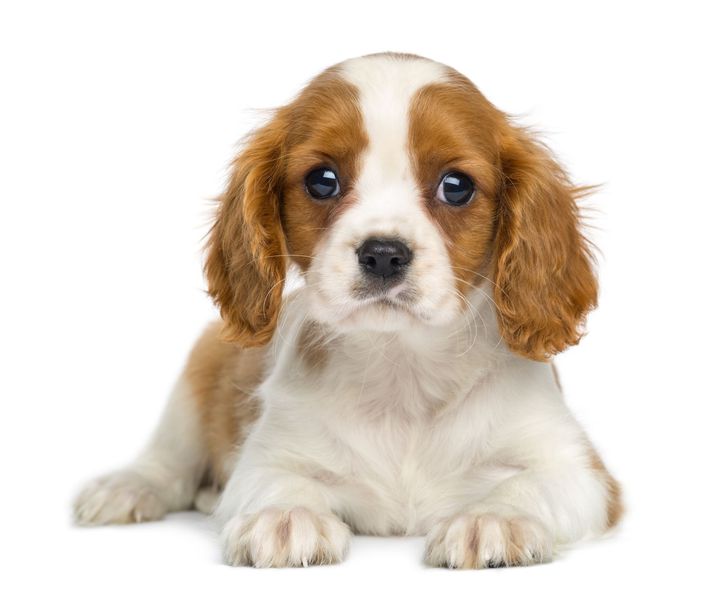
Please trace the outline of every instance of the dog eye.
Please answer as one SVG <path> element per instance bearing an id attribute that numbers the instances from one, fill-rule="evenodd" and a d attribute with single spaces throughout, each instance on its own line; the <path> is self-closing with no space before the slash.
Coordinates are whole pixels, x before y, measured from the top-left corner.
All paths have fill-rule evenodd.
<path id="1" fill-rule="evenodd" d="M 306 190 L 313 198 L 320 199 L 325 199 L 335 197 L 339 194 L 340 190 L 339 181 L 335 172 L 328 168 L 323 168 L 314 169 L 306 176 L 305 181 Z"/>
<path id="2" fill-rule="evenodd" d="M 458 172 L 452 172 L 445 175 L 439 184 L 436 196 L 439 200 L 453 206 L 460 206 L 468 203 L 474 195 L 475 189 L 472 180 L 465 174 Z"/>

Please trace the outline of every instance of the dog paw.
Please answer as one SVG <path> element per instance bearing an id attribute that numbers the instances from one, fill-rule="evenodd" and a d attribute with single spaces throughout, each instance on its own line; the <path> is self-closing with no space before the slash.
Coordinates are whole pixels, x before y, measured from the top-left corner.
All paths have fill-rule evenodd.
<path id="1" fill-rule="evenodd" d="M 425 558 L 426 563 L 432 566 L 475 569 L 494 567 L 527 565 L 549 561 L 552 555 L 552 540 L 546 528 L 536 520 L 525 516 L 490 512 L 475 514 L 465 514 L 452 517 L 436 525 L 429 533 L 426 541 Z"/>
<path id="2" fill-rule="evenodd" d="M 251 565 L 257 567 L 292 567 L 336 563 L 343 560 L 347 552 L 351 535 L 349 527 L 332 514 L 317 514 L 305 508 L 297 507 L 289 510 L 267 508 L 257 513 L 233 517 L 225 526 L 221 536 L 224 558 L 229 565 Z"/>
<path id="3" fill-rule="evenodd" d="M 157 493 L 155 488 L 146 479 L 131 471 L 120 471 L 95 480 L 88 484 L 75 499 L 73 506 L 73 515 L 76 523 L 83 526 L 134 523 L 161 519 L 169 509 Z"/>

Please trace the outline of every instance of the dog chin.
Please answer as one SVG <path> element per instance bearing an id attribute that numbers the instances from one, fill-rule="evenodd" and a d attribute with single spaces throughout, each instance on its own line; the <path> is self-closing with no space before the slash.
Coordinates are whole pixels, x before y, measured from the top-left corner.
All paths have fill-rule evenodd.
<path id="1" fill-rule="evenodd" d="M 319 322 L 323 322 L 333 327 L 338 331 L 343 333 L 354 332 L 401 332 L 425 323 L 418 314 L 414 313 L 409 307 L 385 299 L 368 303 L 349 303 L 344 312 L 337 311 L 333 313 L 326 308 L 321 311 L 314 307 L 315 317 Z"/>
<path id="2" fill-rule="evenodd" d="M 383 333 L 393 333 L 413 331 L 448 325 L 455 321 L 460 312 L 454 308 L 426 311 L 420 307 L 415 307 L 384 300 L 380 300 L 362 305 L 343 318 L 334 322 L 334 326 L 342 332 L 357 331 L 365 331 Z"/>
<path id="3" fill-rule="evenodd" d="M 335 321 L 335 325 L 339 330 L 347 332 L 352 331 L 365 331 L 386 333 L 402 331 L 423 324 L 423 320 L 408 307 L 388 300 L 379 300 L 369 303 L 363 304 L 353 309 L 351 313 L 340 320 Z"/>

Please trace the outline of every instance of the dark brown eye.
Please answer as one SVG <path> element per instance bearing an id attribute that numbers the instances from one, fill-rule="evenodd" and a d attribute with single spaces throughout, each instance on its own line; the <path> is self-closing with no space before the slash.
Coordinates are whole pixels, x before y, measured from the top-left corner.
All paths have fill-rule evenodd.
<path id="1" fill-rule="evenodd" d="M 467 175 L 459 172 L 450 172 L 443 177 L 438 187 L 436 197 L 443 202 L 453 206 L 461 206 L 468 203 L 474 195 L 475 189 L 473 182 Z"/>
<path id="2" fill-rule="evenodd" d="M 336 197 L 340 192 L 340 185 L 336 174 L 331 168 L 322 167 L 312 171 L 306 176 L 305 181 L 306 190 L 313 198 L 321 200 Z"/>

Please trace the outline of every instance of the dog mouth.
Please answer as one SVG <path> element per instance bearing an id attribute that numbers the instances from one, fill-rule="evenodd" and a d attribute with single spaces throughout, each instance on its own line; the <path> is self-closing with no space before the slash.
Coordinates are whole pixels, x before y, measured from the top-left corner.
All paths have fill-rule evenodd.
<path id="1" fill-rule="evenodd" d="M 382 298 L 372 302 L 372 306 L 373 305 L 380 308 L 388 308 L 394 310 L 410 311 L 406 305 L 386 298 Z"/>
<path id="2" fill-rule="evenodd" d="M 354 299 L 364 304 L 375 304 L 397 308 L 407 308 L 417 301 L 418 296 L 417 291 L 406 283 L 394 284 L 388 286 L 376 283 L 359 283 L 352 287 L 351 293 Z"/>
<path id="3" fill-rule="evenodd" d="M 391 294 L 388 292 L 378 295 L 370 296 L 357 300 L 358 310 L 374 311 L 381 313 L 405 314 L 413 318 L 421 318 L 415 310 L 414 305 L 416 301 L 415 295 L 402 292 L 395 294 Z"/>

